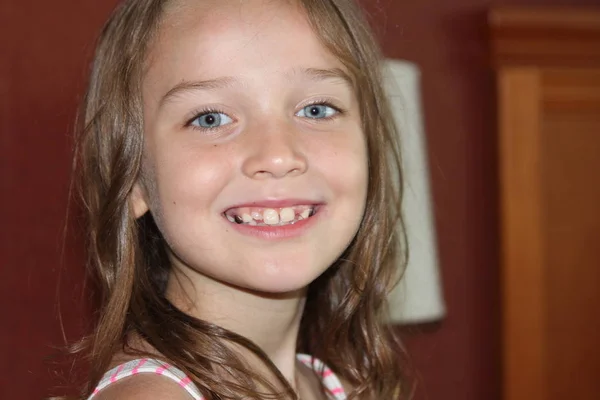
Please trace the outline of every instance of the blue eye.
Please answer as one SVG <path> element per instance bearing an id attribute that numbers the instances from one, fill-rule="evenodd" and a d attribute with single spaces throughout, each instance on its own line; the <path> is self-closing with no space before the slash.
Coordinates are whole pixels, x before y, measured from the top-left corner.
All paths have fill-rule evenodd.
<path id="1" fill-rule="evenodd" d="M 339 112 L 339 111 L 332 107 L 324 104 L 312 104 L 314 105 L 309 105 L 300 110 L 295 116 L 310 118 L 311 119 L 324 119 L 329 118 L 333 116 Z"/>
<path id="2" fill-rule="evenodd" d="M 233 121 L 230 117 L 223 113 L 219 112 L 206 112 L 196 116 L 193 120 L 190 121 L 189 125 L 205 129 L 212 129 L 216 128 L 232 123 Z"/>

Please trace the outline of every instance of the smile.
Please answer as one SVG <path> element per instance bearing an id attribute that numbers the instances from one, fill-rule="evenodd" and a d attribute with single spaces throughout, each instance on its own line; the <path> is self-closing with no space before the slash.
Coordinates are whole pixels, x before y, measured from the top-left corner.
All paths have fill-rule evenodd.
<path id="1" fill-rule="evenodd" d="M 318 207 L 314 205 L 298 205 L 292 207 L 274 208 L 252 207 L 244 207 L 227 210 L 224 214 L 227 219 L 232 223 L 239 225 L 260 226 L 279 226 L 292 225 L 300 221 L 308 219 L 316 214 Z"/>

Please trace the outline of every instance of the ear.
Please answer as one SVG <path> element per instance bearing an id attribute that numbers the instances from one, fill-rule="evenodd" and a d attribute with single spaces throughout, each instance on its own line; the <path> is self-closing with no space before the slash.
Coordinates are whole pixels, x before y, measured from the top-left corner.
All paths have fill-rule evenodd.
<path id="1" fill-rule="evenodd" d="M 144 215 L 149 209 L 148 204 L 146 198 L 146 192 L 143 186 L 139 181 L 134 184 L 129 200 L 131 208 L 133 212 L 136 219 Z"/>

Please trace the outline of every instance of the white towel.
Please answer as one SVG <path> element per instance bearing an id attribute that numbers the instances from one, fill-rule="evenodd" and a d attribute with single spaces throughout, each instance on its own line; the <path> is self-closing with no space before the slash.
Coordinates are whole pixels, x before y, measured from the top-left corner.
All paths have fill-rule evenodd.
<path id="1" fill-rule="evenodd" d="M 421 107 L 420 88 L 420 72 L 417 66 L 411 63 L 397 60 L 386 60 L 384 64 L 384 84 L 391 103 L 394 116 L 400 134 L 404 180 L 403 212 L 406 226 L 409 250 L 409 263 L 403 279 L 399 285 L 389 296 L 391 323 L 410 323 L 429 322 L 441 319 L 446 314 L 441 287 L 435 229 L 429 180 L 429 173 Z"/>

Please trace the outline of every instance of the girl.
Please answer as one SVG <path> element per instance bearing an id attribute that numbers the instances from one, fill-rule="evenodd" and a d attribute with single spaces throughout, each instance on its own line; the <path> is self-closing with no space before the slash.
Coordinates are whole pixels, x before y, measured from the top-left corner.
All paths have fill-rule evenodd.
<path id="1" fill-rule="evenodd" d="M 83 397 L 98 399 L 392 399 L 409 394 L 400 360 L 403 354 L 390 329 L 381 323 L 386 294 L 397 280 L 400 217 L 393 179 L 399 166 L 395 130 L 380 82 L 378 51 L 356 4 L 347 0 L 125 0 L 104 27 L 97 51 L 85 104 L 77 155 L 83 199 L 89 221 L 89 266 L 99 285 L 101 305 L 96 329 L 85 343 L 91 363 L 91 380 Z"/>

